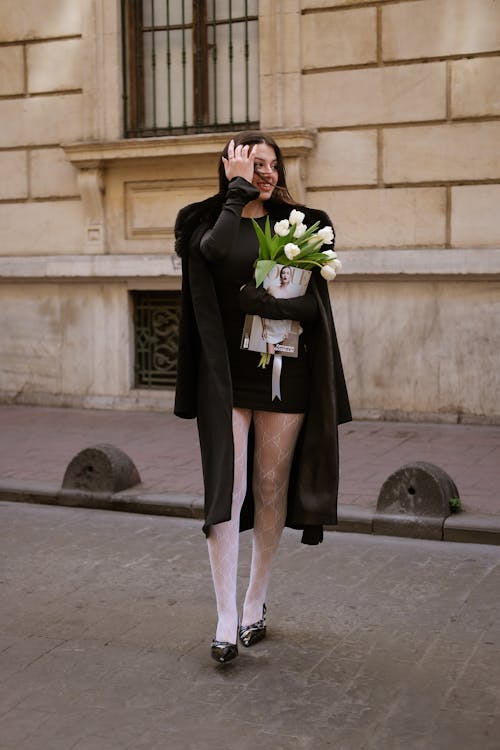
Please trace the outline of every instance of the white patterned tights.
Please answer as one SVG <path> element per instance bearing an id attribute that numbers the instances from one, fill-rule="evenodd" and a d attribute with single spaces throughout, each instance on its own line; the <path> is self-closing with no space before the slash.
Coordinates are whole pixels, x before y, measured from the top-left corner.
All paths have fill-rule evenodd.
<path id="1" fill-rule="evenodd" d="M 250 579 L 243 606 L 242 625 L 249 625 L 261 619 L 263 606 L 266 596 L 272 561 L 278 547 L 286 516 L 288 483 L 293 453 L 304 415 L 254 411 L 238 408 L 233 410 L 233 434 L 235 457 L 233 494 L 231 520 L 211 526 L 208 538 L 208 549 L 216 597 L 218 617 L 216 640 L 234 643 L 238 624 L 238 614 L 236 598 L 240 512 L 246 492 L 248 431 L 253 417 L 255 434 L 255 445 L 253 475 L 253 487 L 255 506 L 254 527 Z"/>

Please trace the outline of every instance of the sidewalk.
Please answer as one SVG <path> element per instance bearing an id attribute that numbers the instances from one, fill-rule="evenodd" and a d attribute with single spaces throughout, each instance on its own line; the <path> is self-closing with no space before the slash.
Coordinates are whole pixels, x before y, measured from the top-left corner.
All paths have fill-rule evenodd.
<path id="1" fill-rule="evenodd" d="M 180 420 L 169 413 L 84 410 L 19 406 L 0 406 L 0 500 L 56 501 L 66 468 L 72 458 L 84 448 L 101 443 L 110 443 L 124 451 L 134 461 L 143 482 L 117 498 L 129 510 L 201 517 L 203 486 L 195 420 Z M 408 462 L 425 461 L 435 464 L 448 473 L 459 489 L 464 512 L 447 518 L 444 538 L 456 541 L 483 541 L 500 543 L 500 426 L 488 426 L 357 421 L 340 426 L 341 477 L 339 499 L 340 530 L 370 532 L 379 491 L 386 477 Z"/>

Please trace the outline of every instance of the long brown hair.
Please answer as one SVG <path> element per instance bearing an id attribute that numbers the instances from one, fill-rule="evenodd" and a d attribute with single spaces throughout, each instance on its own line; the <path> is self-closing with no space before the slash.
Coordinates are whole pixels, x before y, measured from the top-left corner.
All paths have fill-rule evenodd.
<path id="1" fill-rule="evenodd" d="M 242 145 L 248 145 L 252 146 L 261 143 L 266 144 L 272 148 L 276 154 L 278 178 L 277 184 L 272 195 L 271 202 L 280 203 L 294 204 L 294 201 L 289 192 L 286 183 L 286 172 L 283 158 L 281 150 L 277 144 L 271 136 L 261 131 L 252 130 L 254 131 L 243 131 L 233 136 L 230 140 L 234 140 L 235 146 Z M 224 165 L 221 158 L 219 162 L 218 172 L 219 176 L 219 195 L 225 196 L 229 183 L 225 173 Z M 221 155 L 227 158 L 228 154 L 228 149 L 230 141 L 227 142 Z"/>

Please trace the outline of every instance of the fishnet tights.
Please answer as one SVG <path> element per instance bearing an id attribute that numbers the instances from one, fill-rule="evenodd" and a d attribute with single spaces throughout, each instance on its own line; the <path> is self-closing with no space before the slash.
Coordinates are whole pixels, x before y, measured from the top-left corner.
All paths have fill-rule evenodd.
<path id="1" fill-rule="evenodd" d="M 289 476 L 295 445 L 303 419 L 303 414 L 286 414 L 267 412 L 253 412 L 255 435 L 255 449 L 253 473 L 253 485 L 255 505 L 254 529 L 250 580 L 244 603 L 242 624 L 248 625 L 261 619 L 268 585 L 272 561 L 278 547 L 286 516 L 286 506 Z M 233 436 L 235 455 L 235 468 L 231 520 L 211 527 L 208 539 L 208 546 L 218 612 L 217 640 L 234 643 L 238 621 L 236 598 L 237 572 L 239 544 L 239 517 L 246 490 L 248 432 L 252 418 L 252 411 L 245 409 L 233 409 Z"/>
<path id="2" fill-rule="evenodd" d="M 253 485 L 255 510 L 250 579 L 243 606 L 242 625 L 249 625 L 261 619 L 271 570 L 271 564 L 278 547 L 287 513 L 287 498 L 290 470 L 295 446 L 304 415 L 266 412 L 254 412 L 255 448 L 253 474 Z"/>

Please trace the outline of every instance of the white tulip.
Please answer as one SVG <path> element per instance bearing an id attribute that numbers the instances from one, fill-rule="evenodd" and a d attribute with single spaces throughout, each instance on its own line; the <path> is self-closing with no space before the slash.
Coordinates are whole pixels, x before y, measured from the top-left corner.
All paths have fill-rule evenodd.
<path id="1" fill-rule="evenodd" d="M 288 219 L 284 219 L 274 224 L 274 230 L 277 235 L 284 237 L 289 233 L 290 229 L 290 225 Z"/>
<path id="2" fill-rule="evenodd" d="M 301 238 L 305 233 L 307 231 L 307 227 L 305 224 L 301 223 L 296 225 L 294 233 L 293 232 L 293 237 L 297 239 Z"/>
<path id="3" fill-rule="evenodd" d="M 336 275 L 336 271 L 334 267 L 329 264 L 327 264 L 322 267 L 320 272 L 322 277 L 326 279 L 327 281 L 331 281 L 335 279 Z"/>
<path id="4" fill-rule="evenodd" d="M 300 248 L 296 245 L 293 243 L 287 243 L 284 248 L 284 252 L 288 259 L 291 260 L 295 257 L 300 254 Z"/>
<path id="5" fill-rule="evenodd" d="M 327 251 L 322 251 L 322 254 L 326 256 L 327 258 L 331 259 L 335 259 L 337 258 L 337 254 L 335 251 L 331 250 L 325 250 Z"/>
<path id="6" fill-rule="evenodd" d="M 290 214 L 289 221 L 290 225 L 298 225 L 302 223 L 305 217 L 305 214 L 295 209 L 293 209 Z"/>
<path id="7" fill-rule="evenodd" d="M 322 240 L 324 244 L 329 244 L 333 242 L 334 236 L 333 228 L 330 226 L 326 226 L 318 231 L 318 235 Z"/>

